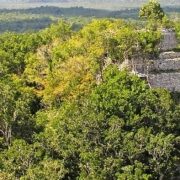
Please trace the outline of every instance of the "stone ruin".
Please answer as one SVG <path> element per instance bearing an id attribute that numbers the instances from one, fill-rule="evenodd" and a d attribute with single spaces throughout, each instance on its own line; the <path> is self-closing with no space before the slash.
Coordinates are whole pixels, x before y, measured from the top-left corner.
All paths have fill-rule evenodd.
<path id="1" fill-rule="evenodd" d="M 159 58 L 152 60 L 145 60 L 139 57 L 134 59 L 130 61 L 126 60 L 123 64 L 119 65 L 119 69 L 121 69 L 125 67 L 129 69 L 132 73 L 137 75 L 143 79 L 147 80 L 150 87 L 158 87 L 167 89 L 174 92 L 180 92 L 180 52 L 174 52 L 173 49 L 177 48 L 178 42 L 176 36 L 175 31 L 174 31 L 170 29 L 163 29 L 162 31 L 163 37 L 161 42 L 159 46 L 161 52 L 159 56 Z"/>
<path id="2" fill-rule="evenodd" d="M 163 37 L 161 42 L 160 43 L 160 50 L 164 51 L 168 51 L 173 49 L 177 47 L 178 44 L 176 36 L 176 32 L 172 29 L 162 29 L 162 31 Z"/>
<path id="3" fill-rule="evenodd" d="M 171 29 L 163 29 L 162 32 L 162 39 L 159 45 L 160 52 L 161 52 L 158 58 L 152 60 L 148 59 L 144 59 L 140 56 L 132 58 L 131 60 L 126 59 L 123 63 L 115 62 L 113 63 L 110 58 L 106 58 L 103 65 L 102 66 L 102 72 L 108 65 L 112 64 L 116 64 L 120 70 L 124 69 L 128 69 L 132 74 L 134 74 L 147 81 L 150 87 L 157 88 L 164 88 L 173 92 L 180 92 L 180 52 L 178 52 L 172 51 L 177 47 L 178 43 L 178 40 L 177 40 L 175 31 Z M 102 75 L 103 74 L 99 73 L 96 78 L 97 79 L 97 83 L 101 83 Z"/>

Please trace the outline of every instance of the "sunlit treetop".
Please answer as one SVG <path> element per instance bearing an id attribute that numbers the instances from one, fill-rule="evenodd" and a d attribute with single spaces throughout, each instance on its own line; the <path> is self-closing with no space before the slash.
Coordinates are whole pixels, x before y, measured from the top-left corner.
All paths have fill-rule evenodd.
<path id="1" fill-rule="evenodd" d="M 152 20 L 157 21 L 157 20 L 162 21 L 165 15 L 165 14 L 162 8 L 161 7 L 160 3 L 156 0 L 151 0 L 141 8 L 139 14 L 140 17 L 148 20 Z"/>

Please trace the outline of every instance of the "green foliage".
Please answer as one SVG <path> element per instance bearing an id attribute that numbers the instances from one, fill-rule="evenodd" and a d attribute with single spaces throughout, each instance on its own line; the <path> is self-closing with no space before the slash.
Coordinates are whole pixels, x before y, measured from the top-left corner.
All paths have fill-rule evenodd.
<path id="1" fill-rule="evenodd" d="M 0 117 L 1 121 L 0 124 L 0 128 L 1 136 L 3 137 L 3 141 L 1 142 L 0 146 L 9 146 L 14 138 L 18 138 L 20 137 L 25 139 L 30 142 L 33 134 L 36 130 L 33 114 L 38 110 L 38 100 L 35 95 L 34 95 L 30 89 L 21 87 L 22 86 L 21 82 L 13 82 L 9 79 L 4 81 L 0 81 L 0 100 L 1 98 L 0 105 L 1 108 L 0 113 Z"/>
<path id="2" fill-rule="evenodd" d="M 62 162 L 58 160 L 46 159 L 39 163 L 36 167 L 35 167 L 28 169 L 27 175 L 26 175 L 23 177 L 20 178 L 23 180 L 32 180 L 30 179 L 39 180 L 46 180 L 51 179 L 56 180 L 63 179 L 65 174 L 67 173 Z"/>
<path id="3" fill-rule="evenodd" d="M 40 159 L 43 152 L 44 151 L 40 151 L 40 149 L 37 144 L 32 145 L 28 145 L 25 141 L 21 140 L 15 140 L 10 148 L 1 153 L 0 159 L 0 163 L 2 166 L 2 170 L 7 173 L 9 173 L 13 178 L 17 177 L 17 178 L 22 176 L 25 175 L 27 169 L 33 165 L 39 159 Z"/>
<path id="4" fill-rule="evenodd" d="M 142 7 L 139 12 L 139 17 L 148 21 L 147 27 L 149 28 L 147 29 L 151 29 L 156 30 L 160 27 L 161 28 L 162 26 L 167 27 L 172 26 L 170 22 L 165 14 L 164 10 L 161 8 L 160 3 L 156 0 L 149 0 L 149 2 Z"/>
<path id="5" fill-rule="evenodd" d="M 162 21 L 163 18 L 165 14 L 164 13 L 164 12 L 159 3 L 157 0 L 150 0 L 147 4 L 142 7 L 139 13 L 139 16 L 146 19 L 156 21 Z"/>
<path id="6" fill-rule="evenodd" d="M 3 57 L 2 62 L 3 62 L 1 66 L 1 72 L 2 74 L 6 73 L 6 71 L 8 71 L 7 73 L 15 73 L 20 74 L 23 72 L 25 64 L 24 60 L 29 52 L 34 52 L 37 47 L 41 44 L 42 44 L 42 37 L 37 34 L 24 34 L 20 35 L 13 33 L 6 33 L 0 36 L 0 43 L 1 41 L 0 48 L 2 54 L 3 52 Z M 4 70 L 6 70 L 5 72 L 3 73 Z"/>
<path id="7" fill-rule="evenodd" d="M 45 112 L 38 116 L 38 121 L 44 128 L 44 133 L 37 137 L 46 147 L 53 157 L 63 160 L 67 173 L 64 178 L 74 179 L 76 177 L 82 179 L 133 179 L 137 178 L 142 179 L 154 179 L 159 178 L 163 175 L 169 178 L 177 165 L 176 163 L 178 147 L 176 146 L 178 134 L 175 133 L 179 131 L 177 126 L 178 122 L 177 115 L 172 101 L 168 92 L 161 90 L 152 90 L 142 81 L 136 77 L 130 75 L 126 72 L 121 72 L 115 67 L 109 67 L 104 76 L 104 82 L 100 85 L 96 87 L 89 97 L 79 102 L 67 103 L 59 109 L 55 109 Z M 46 118 L 46 122 L 44 125 L 44 118 Z"/>
<path id="8" fill-rule="evenodd" d="M 68 22 L 72 25 L 72 29 L 74 30 L 78 30 L 91 21 L 93 17 L 100 18 L 125 18 L 127 19 L 132 18 L 136 18 L 137 20 L 138 9 L 127 9 L 118 11 L 98 9 L 92 9 L 80 7 L 61 8 L 57 7 L 47 6 L 46 7 L 42 6 L 41 7 L 25 9 L 9 9 L 11 10 L 4 9 L 0 9 L 0 33 L 3 33 L 7 31 L 14 32 L 22 33 L 25 32 L 32 32 L 40 30 L 50 26 L 51 23 L 55 23 L 60 20 L 64 20 Z"/>
<path id="9" fill-rule="evenodd" d="M 144 57 L 151 56 L 151 57 L 155 57 L 157 56 L 159 52 L 157 51 L 159 51 L 158 46 L 160 42 L 161 38 L 161 33 L 157 31 L 141 31 L 139 34 L 139 41 L 140 51 Z"/>
<path id="10" fill-rule="evenodd" d="M 148 167 L 146 167 L 141 163 L 137 161 L 136 161 L 134 165 L 129 165 L 122 168 L 123 173 L 121 173 L 117 174 L 117 179 L 120 180 L 127 180 L 125 179 L 132 180 L 136 179 L 141 180 L 147 180 L 152 179 L 152 175 L 146 174 L 147 168 Z"/>
<path id="11" fill-rule="evenodd" d="M 70 24 L 60 21 L 56 24 L 37 33 L 20 34 L 6 33 L 0 36 L 0 135 L 0 179 L 5 180 L 20 179 L 24 180 L 69 179 L 139 179 L 146 180 L 168 178 L 178 175 L 180 135 L 180 108 L 178 102 L 174 101 L 166 90 L 160 89 L 150 89 L 146 82 L 126 71 L 121 71 L 116 67 L 126 59 L 131 60 L 134 56 L 141 55 L 144 59 L 158 54 L 157 47 L 161 34 L 152 30 L 142 31 L 134 24 L 120 20 L 108 19 L 96 19 L 77 32 L 72 31 Z"/>
<path id="12" fill-rule="evenodd" d="M 2 4 L 0 11 L 0 33 L 9 32 L 16 32 L 20 33 L 29 32 L 35 32 L 42 29 L 49 27 L 51 23 L 55 23 L 60 20 L 64 20 L 68 22 L 72 25 L 72 29 L 76 31 L 80 30 L 83 27 L 89 23 L 94 17 L 99 18 L 121 18 L 134 21 L 139 24 L 138 18 L 138 14 L 139 8 L 137 8 L 137 3 L 134 8 L 120 8 L 120 10 L 108 10 L 102 9 L 102 3 L 97 3 L 101 5 L 100 9 L 92 9 L 80 7 L 71 7 L 67 8 L 48 6 L 44 6 L 33 8 L 21 9 L 2 9 Z M 180 8 L 175 6 L 164 6 L 163 9 L 168 15 L 169 19 L 175 19 L 179 18 Z M 172 26 L 171 21 L 167 20 L 166 15 L 163 19 L 163 26 L 168 27 Z M 117 8 L 117 4 L 113 6 Z M 110 7 L 106 5 L 104 8 Z M 119 5 L 121 4 L 123 3 L 119 3 Z M 12 3 L 7 3 L 10 4 Z M 16 5 L 17 6 L 17 2 Z"/>
<path id="13" fill-rule="evenodd" d="M 73 35 L 69 30 L 68 26 L 66 24 L 64 29 L 56 29 L 62 35 L 53 38 L 54 40 L 52 44 L 48 46 L 42 46 L 38 51 L 36 55 L 29 56 L 24 74 L 27 80 L 37 85 L 36 88 L 38 94 L 43 96 L 45 101 L 49 101 L 50 104 L 56 101 L 62 102 L 62 100 L 80 96 L 84 93 L 88 92 L 94 84 L 97 71 L 102 71 L 103 65 L 106 58 L 109 58 L 113 61 L 119 61 L 121 62 L 132 55 L 135 50 L 138 39 L 137 35 L 132 26 L 120 20 L 110 20 L 105 19 L 101 20 L 95 20 L 84 28 L 79 32 Z M 56 34 L 52 27 L 45 33 L 52 37 L 51 34 Z M 128 38 L 129 44 L 125 43 Z"/>

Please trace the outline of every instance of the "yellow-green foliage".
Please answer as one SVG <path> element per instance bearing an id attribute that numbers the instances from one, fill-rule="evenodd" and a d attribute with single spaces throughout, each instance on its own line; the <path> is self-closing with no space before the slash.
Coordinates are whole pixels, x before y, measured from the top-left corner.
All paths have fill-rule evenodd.
<path id="1" fill-rule="evenodd" d="M 52 26 L 50 30 L 46 29 L 46 34 L 50 35 L 47 33 L 54 34 L 47 39 L 51 39 L 51 43 L 39 47 L 36 54 L 30 54 L 26 61 L 26 67 L 24 73 L 24 75 L 29 82 L 36 84 L 36 92 L 43 97 L 44 101 L 49 101 L 50 104 L 57 100 L 60 101 L 71 98 L 76 98 L 85 93 L 90 91 L 91 87 L 95 84 L 97 74 L 101 72 L 107 57 L 112 61 L 121 62 L 128 58 L 131 58 L 136 51 L 146 51 L 145 48 L 149 47 L 147 53 L 155 52 L 156 45 L 160 37 L 156 36 L 153 37 L 153 32 L 146 35 L 150 37 L 146 44 L 141 44 L 145 42 L 140 38 L 145 32 L 140 33 L 135 28 L 135 27 L 121 20 L 113 20 L 103 19 L 101 20 L 94 20 L 80 31 L 76 33 L 72 33 L 66 24 L 60 24 L 58 28 Z M 57 34 L 61 31 L 60 35 Z"/>
<path id="2" fill-rule="evenodd" d="M 13 180 L 17 179 L 24 180 L 35 179 L 33 180 L 85 179 L 89 180 L 118 179 L 146 180 L 166 178 L 170 179 L 178 173 L 179 160 L 180 118 L 180 108 L 171 97 L 168 91 L 160 89 L 151 89 L 146 82 L 126 71 L 120 71 L 116 66 L 128 58 L 129 60 L 138 55 L 145 58 L 150 55 L 158 54 L 157 47 L 161 34 L 151 29 L 141 30 L 136 26 L 122 20 L 106 19 L 98 19 L 93 21 L 78 32 L 73 32 L 70 25 L 61 21 L 57 24 L 37 33 L 20 35 L 12 33 L 6 33 L 0 37 L 0 160 L 0 180 Z M 107 60 L 112 64 L 106 65 Z"/>

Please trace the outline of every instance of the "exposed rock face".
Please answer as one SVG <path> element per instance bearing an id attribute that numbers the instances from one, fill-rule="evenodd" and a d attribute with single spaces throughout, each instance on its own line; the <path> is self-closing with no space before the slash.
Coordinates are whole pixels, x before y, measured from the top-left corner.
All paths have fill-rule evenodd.
<path id="1" fill-rule="evenodd" d="M 164 59 L 170 59 L 179 58 L 180 56 L 180 52 L 176 52 L 170 51 L 168 52 L 164 52 L 159 55 L 159 58 L 163 60 Z"/>
<path id="2" fill-rule="evenodd" d="M 137 76 L 144 78 L 145 76 L 148 82 L 151 87 L 159 87 L 167 89 L 171 91 L 175 91 L 180 92 L 180 52 L 177 52 L 169 51 L 177 47 L 178 43 L 175 32 L 173 30 L 169 29 L 170 30 L 164 29 L 163 31 L 162 29 L 163 37 L 163 38 L 160 44 L 160 50 L 163 51 L 159 56 L 159 58 L 155 60 L 143 60 L 140 56 L 138 59 L 134 59 L 128 67 L 130 67 L 130 69 L 133 73 L 139 75 Z"/>
<path id="3" fill-rule="evenodd" d="M 171 91 L 175 91 L 180 92 L 180 53 L 174 52 L 164 52 L 160 54 L 159 58 L 160 59 L 143 61 L 141 58 L 137 60 L 134 60 L 134 64 L 135 65 L 131 66 L 131 71 L 138 75 L 140 77 L 146 77 L 146 78 L 148 82 L 151 87 L 159 87 L 167 89 Z"/>
<path id="4" fill-rule="evenodd" d="M 160 72 L 165 71 L 180 71 L 180 53 L 173 53 L 171 54 L 174 56 L 170 57 L 170 53 L 169 55 L 164 57 L 165 58 L 161 58 L 157 60 L 149 61 L 151 62 L 150 65 L 151 66 L 150 69 L 152 71 Z M 161 57 L 163 56 L 162 54 Z"/>
<path id="5" fill-rule="evenodd" d="M 152 88 L 153 87 L 159 87 L 167 89 L 171 91 L 173 91 L 180 92 L 180 72 L 172 72 L 168 73 L 164 73 L 154 74 L 149 74 L 148 79 L 148 81 Z"/>
<path id="6" fill-rule="evenodd" d="M 160 49 L 163 51 L 171 50 L 177 47 L 177 43 L 176 34 L 174 30 L 170 29 L 164 29 L 162 30 L 163 38 L 160 44 Z"/>
<path id="7" fill-rule="evenodd" d="M 153 87 L 160 87 L 165 88 L 171 91 L 175 91 L 180 92 L 180 53 L 170 52 L 165 52 L 161 54 L 160 55 L 160 59 L 159 59 L 152 61 L 151 66 L 149 70 L 148 80 L 149 84 Z"/>
<path id="8" fill-rule="evenodd" d="M 164 30 L 163 35 L 164 33 L 164 38 L 160 44 L 161 51 L 165 51 L 160 53 L 159 58 L 152 60 L 147 59 L 143 59 L 143 57 L 134 57 L 133 59 L 129 60 L 127 59 L 122 63 L 115 62 L 119 69 L 120 70 L 124 69 L 128 69 L 131 73 L 135 74 L 142 78 L 147 80 L 150 87 L 156 87 L 163 88 L 167 89 L 171 91 L 175 91 L 180 92 L 180 52 L 169 51 L 177 47 L 177 41 L 175 33 L 173 30 Z M 115 64 L 111 62 L 111 59 L 105 59 L 105 63 L 104 67 L 105 69 L 108 65 Z"/>

